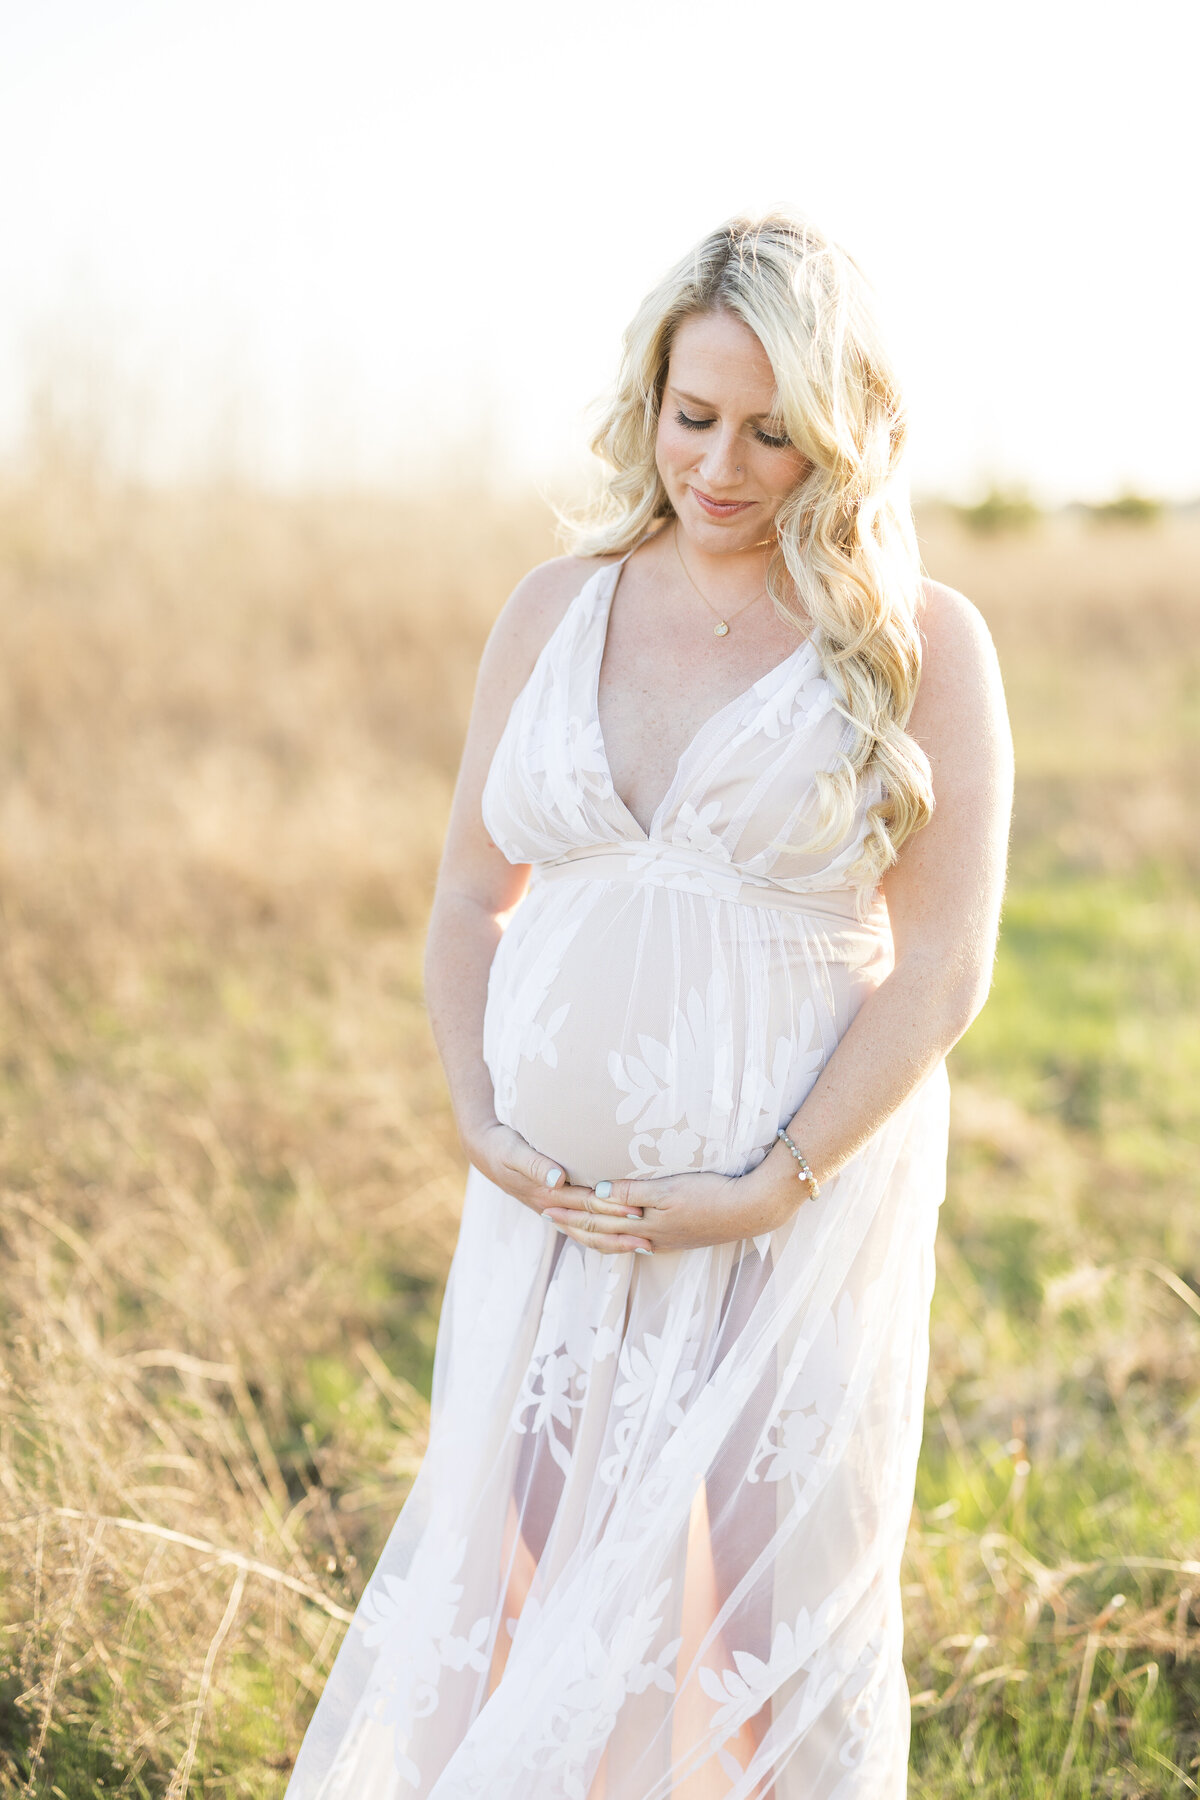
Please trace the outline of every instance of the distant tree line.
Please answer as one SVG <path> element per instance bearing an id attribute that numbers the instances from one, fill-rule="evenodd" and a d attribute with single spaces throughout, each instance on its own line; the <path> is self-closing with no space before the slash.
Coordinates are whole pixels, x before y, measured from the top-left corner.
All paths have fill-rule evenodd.
<path id="1" fill-rule="evenodd" d="M 1047 512 L 1025 488 L 992 486 L 982 498 L 971 504 L 935 502 L 974 534 L 987 535 L 1026 530 L 1039 524 Z M 1116 524 L 1153 525 L 1161 519 L 1168 506 L 1160 499 L 1127 489 L 1114 498 L 1098 503 L 1074 502 L 1064 510 L 1078 514 L 1099 525 Z"/>

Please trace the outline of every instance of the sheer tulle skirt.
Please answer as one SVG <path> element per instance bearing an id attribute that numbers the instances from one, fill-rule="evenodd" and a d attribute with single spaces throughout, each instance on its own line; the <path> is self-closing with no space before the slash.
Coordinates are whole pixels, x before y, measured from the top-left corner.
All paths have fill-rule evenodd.
<path id="1" fill-rule="evenodd" d="M 430 1450 L 331 1673 L 289 1786 L 289 1800 L 399 1800 L 414 1797 L 544 1800 L 897 1800 L 906 1790 L 908 1700 L 902 1664 L 899 1574 L 921 1431 L 937 1211 L 944 1189 L 948 1088 L 941 1068 L 789 1225 L 755 1242 L 641 1258 L 585 1252 L 472 1170 L 438 1338 Z"/>

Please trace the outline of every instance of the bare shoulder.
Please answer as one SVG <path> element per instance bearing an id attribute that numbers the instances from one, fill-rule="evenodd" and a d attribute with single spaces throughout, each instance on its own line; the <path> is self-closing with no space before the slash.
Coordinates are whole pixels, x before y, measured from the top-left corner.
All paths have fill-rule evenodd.
<path id="1" fill-rule="evenodd" d="M 922 584 L 922 596 L 917 617 L 924 648 L 938 658 L 957 655 L 996 656 L 989 629 L 979 609 L 962 593 L 940 582 L 925 580 Z"/>
<path id="2" fill-rule="evenodd" d="M 991 634 L 979 609 L 962 593 L 937 581 L 924 581 L 918 619 L 922 642 L 922 669 L 913 715 L 914 723 L 948 705 L 972 705 L 1002 689 L 999 664 Z"/>
<path id="3" fill-rule="evenodd" d="M 568 555 L 548 560 L 529 571 L 515 587 L 498 616 L 488 642 L 485 663 L 524 680 L 573 599 L 596 571 L 617 559 L 613 556 L 581 557 Z"/>

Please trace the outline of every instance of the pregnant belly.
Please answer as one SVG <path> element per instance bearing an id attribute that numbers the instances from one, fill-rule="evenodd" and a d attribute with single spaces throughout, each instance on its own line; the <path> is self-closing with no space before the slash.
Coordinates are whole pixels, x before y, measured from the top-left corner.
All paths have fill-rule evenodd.
<path id="1" fill-rule="evenodd" d="M 492 963 L 483 1047 L 496 1092 L 497 1113 L 535 1148 L 559 1161 L 571 1180 L 591 1186 L 600 1179 L 711 1169 L 735 1175 L 754 1165 L 772 1144 L 776 1127 L 796 1111 L 851 1015 L 854 998 L 844 966 L 817 967 L 793 919 L 673 890 L 587 883 L 528 896 L 512 919 Z"/>

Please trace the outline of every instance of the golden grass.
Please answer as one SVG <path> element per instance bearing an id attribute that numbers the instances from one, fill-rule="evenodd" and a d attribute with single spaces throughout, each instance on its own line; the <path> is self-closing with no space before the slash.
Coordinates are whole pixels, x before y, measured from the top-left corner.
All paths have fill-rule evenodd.
<path id="1" fill-rule="evenodd" d="M 161 494 L 119 490 L 47 467 L 12 476 L 0 494 L 0 1030 L 0 1303 L 5 1353 L 0 1413 L 0 1794 L 276 1795 L 347 1616 L 420 1458 L 437 1295 L 452 1245 L 463 1167 L 420 1005 L 422 929 L 480 646 L 504 593 L 552 544 L 543 508 L 448 495 L 420 509 L 363 494 L 289 500 L 238 490 Z M 1150 1793 L 1145 1770 L 1192 1752 L 1180 1716 L 1200 1582 L 1195 1505 L 1156 1519 L 1154 1495 L 1181 1496 L 1200 1382 L 1178 1170 L 1121 1161 L 1124 1125 L 1080 1122 L 982 1066 L 956 1085 L 955 1186 L 943 1239 L 927 1452 L 905 1579 L 923 1792 L 1025 1792 L 992 1743 L 1024 1716 L 1035 1769 L 1041 1718 L 1062 1792 Z M 1120 879 L 1147 866 L 1195 868 L 1189 787 L 1200 708 L 1200 525 L 1176 520 L 1151 532 L 1060 526 L 983 546 L 931 517 L 927 561 L 984 606 L 1006 665 L 1022 770 L 1016 861 L 1019 876 Z M 1150 1496 L 1109 1543 L 1103 1479 L 1111 1413 Z M 1053 1511 L 1084 1468 L 1097 1520 L 1071 1517 L 1056 1543 L 1035 1496 Z M 1115 1202 L 1090 1210 L 1097 1185 L 1140 1181 L 1141 1237 Z M 1012 1218 L 1054 1265 L 1024 1293 L 1028 1246 Z M 1105 1789 L 1069 1786 L 1082 1767 L 1097 1781 L 1111 1739 L 1116 1774 Z M 1142 1398 L 1169 1395 L 1174 1432 Z"/>
<path id="2" fill-rule="evenodd" d="M 1096 525 L 1071 517 L 1051 520 L 1035 532 L 983 540 L 957 530 L 932 508 L 921 535 L 926 564 L 935 576 L 969 595 L 987 617 L 1000 655 L 1019 754 L 1020 799 L 1013 833 L 1019 866 L 1050 853 L 1079 867 L 1127 869 L 1147 859 L 1200 869 L 1194 774 L 1200 739 L 1200 516 L 1174 517 L 1154 529 Z"/>
<path id="3" fill-rule="evenodd" d="M 232 493 L 154 499 L 42 484 L 6 494 L 0 536 L 5 795 L 2 819 L 4 1126 L 1 1161 L 7 1383 L 0 1459 L 14 1680 L 1 1739 L 14 1785 L 26 1736 L 58 1782 L 96 1722 L 95 1771 L 112 1788 L 186 1788 L 213 1683 L 251 1689 L 270 1718 L 250 1730 L 255 1749 L 278 1759 L 294 1739 L 369 1556 L 398 1506 L 421 1448 L 425 1401 L 370 1345 L 376 1333 L 425 1374 L 434 1296 L 452 1245 L 460 1167 L 420 1008 L 420 938 L 476 655 L 498 590 L 541 545 L 540 525 L 498 514 L 467 529 L 355 500 L 298 506 Z"/>

